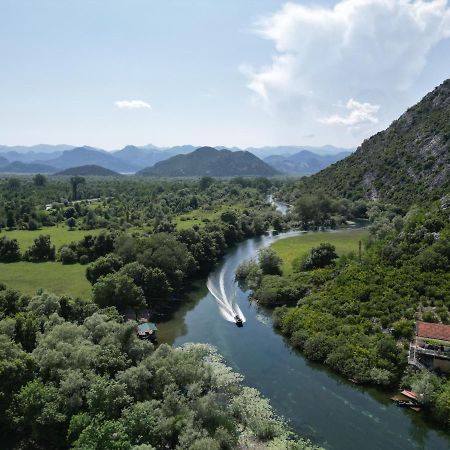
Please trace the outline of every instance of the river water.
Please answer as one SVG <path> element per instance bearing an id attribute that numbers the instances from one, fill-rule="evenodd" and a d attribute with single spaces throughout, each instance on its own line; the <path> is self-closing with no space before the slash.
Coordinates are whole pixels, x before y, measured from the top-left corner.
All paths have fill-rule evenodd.
<path id="1" fill-rule="evenodd" d="M 216 346 L 225 359 L 226 363 L 245 376 L 245 384 L 256 388 L 269 399 L 277 412 L 287 418 L 295 431 L 328 449 L 350 450 L 401 449 L 430 449 L 437 450 L 450 448 L 450 435 L 427 424 L 419 413 L 397 407 L 389 399 L 387 395 L 376 390 L 354 385 L 320 366 L 309 362 L 287 344 L 282 336 L 276 333 L 272 326 L 271 313 L 248 300 L 248 292 L 243 292 L 234 280 L 235 269 L 241 261 L 254 257 L 259 249 L 294 233 L 287 233 L 279 236 L 263 236 L 247 240 L 231 249 L 217 268 L 210 275 L 209 280 L 218 292 L 224 292 L 228 300 L 236 302 L 247 319 L 242 329 L 225 320 L 219 312 L 217 300 L 206 288 L 206 280 L 195 294 L 181 302 L 173 311 L 158 319 L 159 341 L 179 346 L 187 342 L 209 343 Z"/>

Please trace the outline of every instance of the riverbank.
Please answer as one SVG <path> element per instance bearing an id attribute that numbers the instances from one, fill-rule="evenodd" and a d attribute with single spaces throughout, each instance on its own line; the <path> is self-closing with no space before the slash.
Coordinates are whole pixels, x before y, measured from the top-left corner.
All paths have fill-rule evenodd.
<path id="1" fill-rule="evenodd" d="M 430 425 L 417 413 L 398 408 L 381 392 L 374 388 L 355 385 L 320 365 L 306 360 L 304 356 L 293 349 L 283 337 L 273 330 L 271 312 L 248 301 L 248 293 L 241 290 L 234 280 L 234 272 L 241 261 L 254 257 L 258 249 L 295 234 L 291 232 L 285 235 L 273 236 L 263 236 L 246 240 L 230 249 L 219 265 L 210 275 L 215 284 L 223 277 L 225 294 L 237 302 L 248 320 L 241 329 L 221 318 L 215 299 L 206 289 L 206 280 L 200 291 L 195 292 L 166 318 L 161 316 L 158 324 L 160 341 L 179 346 L 190 341 L 213 344 L 225 358 L 227 364 L 244 375 L 246 384 L 256 388 L 269 398 L 276 411 L 288 419 L 294 431 L 329 449 L 374 450 L 385 448 L 396 450 L 425 448 L 443 450 L 450 446 L 450 436 L 443 431 Z"/>

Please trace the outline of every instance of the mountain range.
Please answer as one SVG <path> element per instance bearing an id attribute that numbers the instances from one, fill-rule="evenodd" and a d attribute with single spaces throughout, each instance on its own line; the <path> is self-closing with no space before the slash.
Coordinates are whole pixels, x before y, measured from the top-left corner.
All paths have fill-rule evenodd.
<path id="1" fill-rule="evenodd" d="M 45 164 L 45 173 L 56 172 L 67 168 L 85 165 L 98 165 L 111 170 L 122 173 L 133 173 L 180 154 L 188 154 L 199 148 L 191 145 L 184 145 L 165 148 L 148 145 L 140 147 L 129 145 L 120 150 L 108 151 L 87 146 L 81 147 L 74 147 L 66 145 L 47 145 L 41 144 L 29 147 L 19 146 L 12 147 L 0 146 L 0 168 L 2 172 L 32 173 L 37 168 L 36 164 Z M 299 168 L 298 172 L 293 169 L 292 162 L 295 158 L 285 163 L 286 171 L 280 163 L 281 159 L 288 159 L 295 153 L 306 151 L 313 153 L 317 150 L 319 159 L 323 156 L 325 160 L 329 157 L 333 160 L 334 156 L 330 156 L 343 150 L 332 146 L 318 147 L 312 150 L 308 147 L 283 146 L 279 147 L 250 148 L 251 153 L 261 158 L 265 155 L 281 157 L 273 159 L 274 165 L 270 159 L 267 163 L 283 173 L 296 174 L 313 173 L 323 167 L 324 162 L 316 162 L 312 163 L 310 155 L 307 162 L 295 161 Z M 244 151 L 238 148 L 234 147 L 228 150 L 237 151 Z M 20 162 L 24 164 L 9 166 L 13 162 Z M 226 148 L 222 146 L 218 146 L 219 151 Z M 305 167 L 310 167 L 306 171 Z"/>
<path id="2" fill-rule="evenodd" d="M 330 165 L 350 155 L 351 151 L 345 151 L 334 154 L 322 155 L 314 153 L 308 150 L 304 150 L 290 155 L 273 155 L 265 158 L 262 160 L 271 166 L 281 173 L 292 175 L 310 175 L 316 173 Z"/>
<path id="3" fill-rule="evenodd" d="M 209 176 L 215 177 L 238 176 L 272 176 L 278 174 L 276 170 L 251 153 L 246 151 L 232 151 L 225 149 L 220 150 L 210 147 L 201 147 L 188 154 L 180 154 L 166 160 L 158 162 L 153 166 L 140 171 L 137 175 L 145 176 L 180 177 Z"/>
<path id="4" fill-rule="evenodd" d="M 386 201 L 406 207 L 412 204 L 439 198 L 450 191 L 450 79 L 448 79 L 403 114 L 385 130 L 376 134 L 362 143 L 353 154 L 316 174 L 300 180 L 298 186 L 300 193 L 323 191 L 333 195 L 344 196 L 351 199 L 366 198 Z"/>

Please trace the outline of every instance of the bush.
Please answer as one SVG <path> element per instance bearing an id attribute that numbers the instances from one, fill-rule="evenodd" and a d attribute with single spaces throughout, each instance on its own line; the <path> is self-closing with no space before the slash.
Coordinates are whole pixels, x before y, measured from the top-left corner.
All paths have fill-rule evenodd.
<path id="1" fill-rule="evenodd" d="M 266 247 L 259 250 L 258 255 L 258 259 L 259 265 L 264 275 L 281 275 L 281 270 L 282 260 L 275 251 L 267 247 Z"/>
<path id="2" fill-rule="evenodd" d="M 63 263 L 61 264 L 72 264 L 77 262 L 77 256 L 75 252 L 70 248 L 66 246 L 63 246 L 59 251 L 58 259 Z"/>
<path id="3" fill-rule="evenodd" d="M 34 240 L 34 244 L 25 252 L 24 257 L 26 261 L 34 262 L 55 261 L 55 246 L 51 244 L 50 237 L 49 235 L 41 235 Z"/>
<path id="4" fill-rule="evenodd" d="M 0 240 L 0 262 L 4 262 L 8 263 L 20 260 L 21 255 L 20 254 L 19 245 L 17 239 L 10 239 L 4 236 Z"/>
<path id="5" fill-rule="evenodd" d="M 327 266 L 331 265 L 338 256 L 336 253 L 335 247 L 329 243 L 322 243 L 318 247 L 311 249 L 310 254 L 304 258 L 300 262 L 300 270 L 304 271 L 327 267 Z"/>
<path id="6" fill-rule="evenodd" d="M 79 263 L 83 265 L 85 265 L 89 263 L 89 257 L 86 255 L 81 255 L 79 259 Z"/>

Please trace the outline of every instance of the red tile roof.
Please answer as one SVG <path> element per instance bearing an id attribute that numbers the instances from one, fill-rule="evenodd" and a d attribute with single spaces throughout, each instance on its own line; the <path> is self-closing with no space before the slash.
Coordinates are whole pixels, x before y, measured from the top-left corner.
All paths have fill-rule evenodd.
<path id="1" fill-rule="evenodd" d="M 430 323 L 418 321 L 416 324 L 416 336 L 421 337 L 435 339 L 447 341 L 450 341 L 450 325 L 446 325 L 434 323 Z"/>

